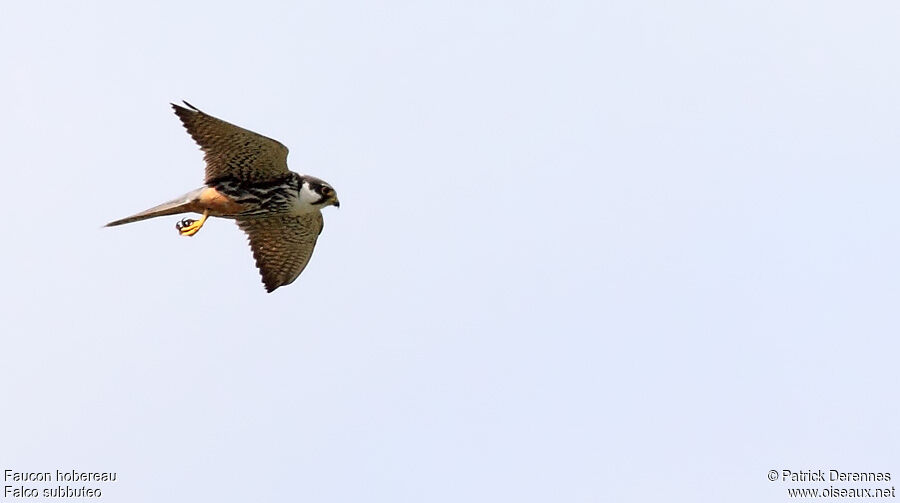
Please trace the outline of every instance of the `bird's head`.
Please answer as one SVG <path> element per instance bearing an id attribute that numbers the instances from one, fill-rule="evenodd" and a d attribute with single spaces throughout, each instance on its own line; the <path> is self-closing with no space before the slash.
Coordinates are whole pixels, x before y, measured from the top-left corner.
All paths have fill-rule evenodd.
<path id="1" fill-rule="evenodd" d="M 340 204 L 336 192 L 333 187 L 323 180 L 314 177 L 304 176 L 299 191 L 300 201 L 317 209 L 321 209 L 327 206 L 332 205 L 339 208 Z"/>

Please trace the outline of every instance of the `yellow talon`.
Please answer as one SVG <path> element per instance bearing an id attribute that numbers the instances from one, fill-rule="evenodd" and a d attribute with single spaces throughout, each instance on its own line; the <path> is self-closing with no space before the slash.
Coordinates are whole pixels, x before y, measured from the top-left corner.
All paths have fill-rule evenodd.
<path id="1" fill-rule="evenodd" d="M 185 219 L 175 225 L 181 236 L 192 236 L 197 233 L 204 224 L 208 217 L 210 211 L 205 210 L 202 216 L 199 220 Z"/>

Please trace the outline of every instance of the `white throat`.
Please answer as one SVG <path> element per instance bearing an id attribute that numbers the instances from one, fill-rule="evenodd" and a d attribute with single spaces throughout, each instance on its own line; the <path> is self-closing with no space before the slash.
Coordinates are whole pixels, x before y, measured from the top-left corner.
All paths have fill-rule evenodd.
<path id="1" fill-rule="evenodd" d="M 298 197 L 292 211 L 297 214 L 308 213 L 320 210 L 320 206 L 313 204 L 320 200 L 321 196 L 310 188 L 308 182 L 304 181 L 300 187 Z"/>

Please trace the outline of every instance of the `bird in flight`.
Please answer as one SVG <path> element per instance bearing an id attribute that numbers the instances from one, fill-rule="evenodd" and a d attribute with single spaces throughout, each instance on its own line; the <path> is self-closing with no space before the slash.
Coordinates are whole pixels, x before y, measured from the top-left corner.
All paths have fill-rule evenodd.
<path id="1" fill-rule="evenodd" d="M 322 209 L 330 205 L 340 207 L 334 188 L 321 179 L 288 171 L 287 162 L 288 149 L 280 142 L 215 118 L 184 101 L 185 107 L 172 104 L 175 113 L 205 154 L 205 185 L 180 197 L 128 217 L 108 223 L 107 227 L 115 226 L 161 216 L 191 212 L 203 214 L 199 220 L 185 218 L 175 225 L 181 236 L 194 236 L 210 216 L 234 219 L 247 236 L 265 288 L 269 292 L 293 282 L 307 265 L 323 226 Z"/>

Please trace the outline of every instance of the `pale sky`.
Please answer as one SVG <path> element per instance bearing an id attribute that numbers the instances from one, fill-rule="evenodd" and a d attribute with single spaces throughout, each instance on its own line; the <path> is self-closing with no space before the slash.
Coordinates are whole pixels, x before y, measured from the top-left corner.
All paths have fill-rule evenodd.
<path id="1" fill-rule="evenodd" d="M 0 252 L 3 408 L 0 417 L 0 471 L 117 471 L 117 482 L 101 484 L 105 503 L 176 501 L 433 502 L 788 501 L 787 488 L 888 487 L 893 483 L 803 484 L 766 480 L 770 469 L 900 473 L 897 394 L 900 279 L 898 118 L 900 114 L 900 6 L 895 1 L 360 2 L 5 2 L 0 9 L 0 40 L 5 236 Z M 180 100 L 287 144 L 291 169 L 328 180 L 340 195 L 341 209 L 325 209 L 325 228 L 309 266 L 295 283 L 266 295 L 243 234 L 230 220 L 212 220 L 192 239 L 177 236 L 175 215 L 110 229 L 101 226 L 201 186 L 203 157 L 168 105 Z"/>

